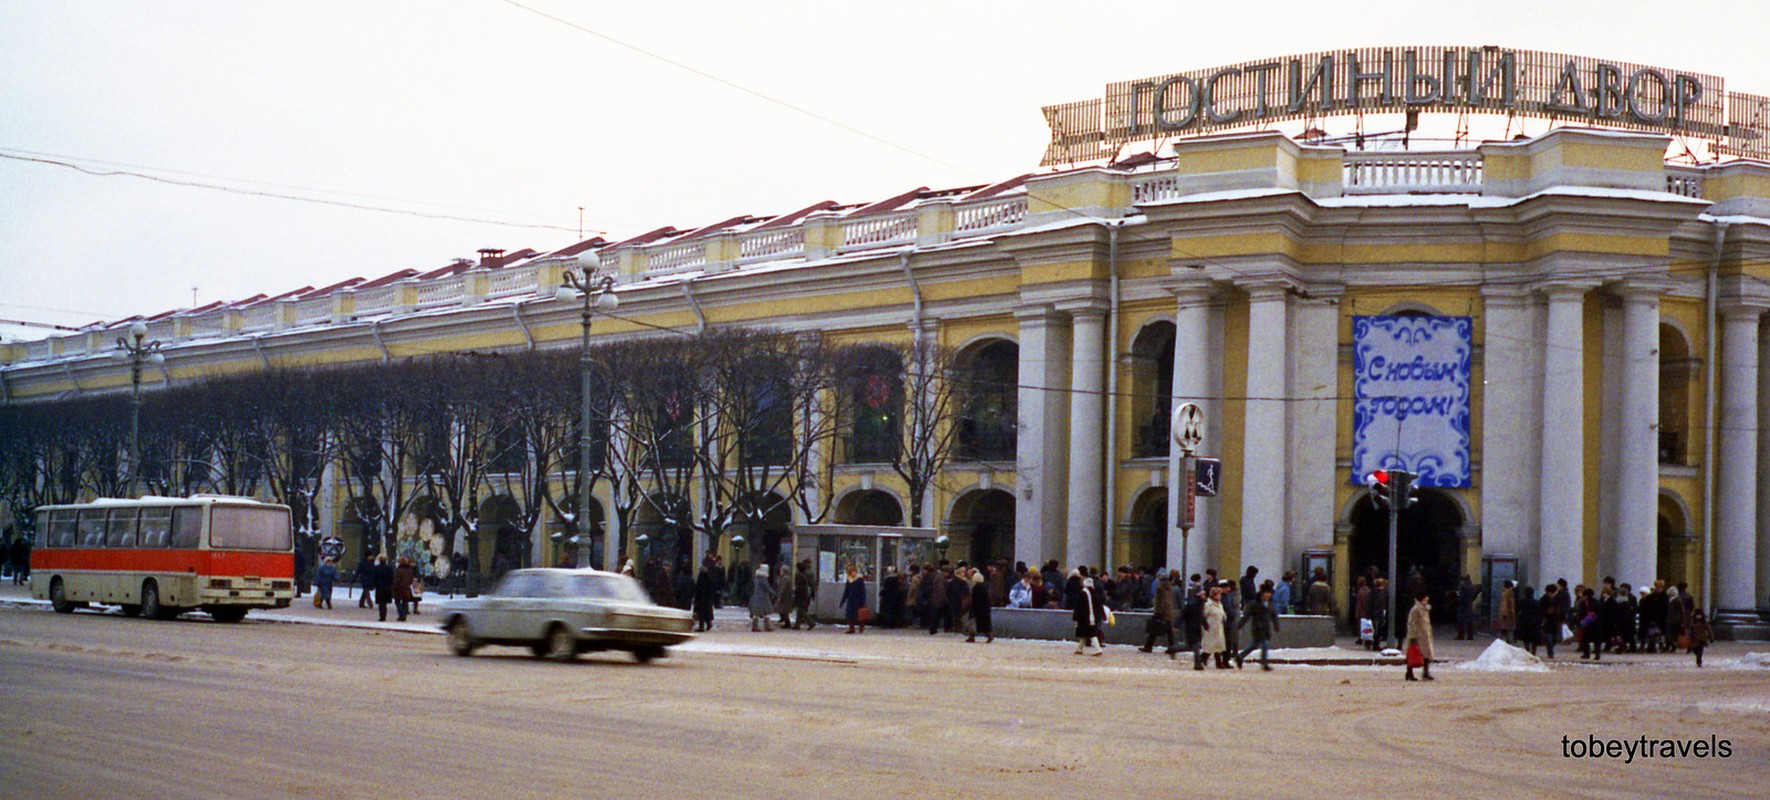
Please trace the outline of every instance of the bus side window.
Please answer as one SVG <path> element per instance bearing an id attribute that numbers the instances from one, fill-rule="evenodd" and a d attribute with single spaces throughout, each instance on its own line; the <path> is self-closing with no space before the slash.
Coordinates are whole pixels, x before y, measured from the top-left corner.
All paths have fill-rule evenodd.
<path id="1" fill-rule="evenodd" d="M 173 509 L 173 524 L 171 534 L 171 547 L 181 549 L 196 549 L 199 544 L 204 508 L 198 507 L 182 507 Z"/>
<path id="2" fill-rule="evenodd" d="M 111 510 L 107 527 L 107 546 L 115 548 L 136 548 L 138 510 L 133 508 Z"/>
<path id="3" fill-rule="evenodd" d="M 172 522 L 172 509 L 167 507 L 149 507 L 142 509 L 140 519 L 139 546 L 145 548 L 163 548 L 167 546 Z"/>
<path id="4" fill-rule="evenodd" d="M 88 508 L 79 510 L 77 524 L 78 528 L 79 542 L 78 546 L 86 548 L 96 548 L 105 546 L 105 532 L 106 510 Z"/>
<path id="5" fill-rule="evenodd" d="M 49 547 L 66 548 L 75 546 L 76 538 L 76 520 L 75 511 L 68 509 L 51 512 L 50 517 L 50 523 L 48 527 Z"/>

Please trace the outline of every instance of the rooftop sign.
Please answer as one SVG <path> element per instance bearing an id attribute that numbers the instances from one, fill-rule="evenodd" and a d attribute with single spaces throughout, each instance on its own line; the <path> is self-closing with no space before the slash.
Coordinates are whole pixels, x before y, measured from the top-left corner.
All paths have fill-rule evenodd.
<path id="1" fill-rule="evenodd" d="M 1416 111 L 1502 114 L 1568 121 L 1599 126 L 1696 136 L 1713 142 L 1715 154 L 1770 159 L 1770 97 L 1726 91 L 1722 77 L 1687 71 L 1539 51 L 1429 46 L 1337 50 L 1263 60 L 1108 84 L 1102 98 L 1044 107 L 1052 138 L 1042 164 L 1072 163 L 1110 158 L 1124 145 L 1280 121 L 1346 115 Z"/>

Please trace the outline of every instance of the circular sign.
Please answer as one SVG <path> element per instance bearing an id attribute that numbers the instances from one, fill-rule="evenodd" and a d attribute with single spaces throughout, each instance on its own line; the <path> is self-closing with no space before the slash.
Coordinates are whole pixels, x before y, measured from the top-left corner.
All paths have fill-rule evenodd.
<path id="1" fill-rule="evenodd" d="M 1188 450 L 1196 449 L 1203 439 L 1204 417 L 1200 407 L 1193 403 L 1185 403 L 1176 409 L 1172 418 L 1172 440 L 1183 449 Z"/>

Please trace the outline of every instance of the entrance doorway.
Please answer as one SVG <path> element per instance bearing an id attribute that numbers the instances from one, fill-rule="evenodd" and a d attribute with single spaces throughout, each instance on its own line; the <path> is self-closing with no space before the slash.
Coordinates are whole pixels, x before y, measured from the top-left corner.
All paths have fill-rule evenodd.
<path id="1" fill-rule="evenodd" d="M 1127 531 L 1128 563 L 1142 569 L 1171 566 L 1177 570 L 1178 565 L 1167 565 L 1168 541 L 1167 512 L 1168 508 L 1166 488 L 1152 488 L 1142 494 L 1133 506 L 1132 521 Z"/>
<path id="2" fill-rule="evenodd" d="M 1388 561 L 1388 509 L 1377 506 L 1368 496 L 1358 499 L 1349 517 L 1353 527 L 1349 550 L 1350 567 L 1349 590 L 1355 583 L 1356 577 L 1372 575 L 1403 576 L 1399 583 L 1391 577 L 1390 587 L 1398 590 L 1403 614 L 1412 602 L 1415 591 L 1424 590 L 1430 593 L 1433 619 L 1437 622 L 1455 622 L 1455 591 L 1462 573 L 1459 530 L 1464 524 L 1463 516 L 1456 502 L 1441 491 L 1421 488 L 1417 504 L 1399 513 L 1397 532 L 1397 569 L 1391 570 Z M 1346 601 L 1341 610 L 1350 609 L 1351 603 Z"/>
<path id="3" fill-rule="evenodd" d="M 972 491 L 955 502 L 949 530 L 953 531 L 949 560 L 965 559 L 975 566 L 999 560 L 1012 565 L 1014 561 L 1015 513 L 1014 495 L 999 489 Z"/>

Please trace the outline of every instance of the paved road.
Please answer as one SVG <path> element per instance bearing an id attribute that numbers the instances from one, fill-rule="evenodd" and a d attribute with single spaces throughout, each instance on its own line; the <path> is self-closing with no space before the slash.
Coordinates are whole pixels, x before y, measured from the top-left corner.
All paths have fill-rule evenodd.
<path id="1" fill-rule="evenodd" d="M 191 618 L 168 622 L 0 606 L 0 796 L 471 797 L 508 796 L 708 797 L 1051 796 L 1106 792 L 1126 797 L 1259 788 L 1285 796 L 1363 792 L 1381 781 L 1436 794 L 1594 794 L 1654 797 L 1678 786 L 1696 796 L 1755 796 L 1770 779 L 1770 670 L 1562 666 L 1549 675 L 1479 674 L 1443 669 L 1436 684 L 1402 684 L 1394 669 L 1293 667 L 1272 673 L 1194 673 L 1121 647 L 1102 659 L 1076 657 L 1061 643 L 998 642 L 988 646 L 922 634 L 716 631 L 676 657 L 644 667 L 613 654 L 562 665 L 534 660 L 521 650 L 492 648 L 469 660 L 446 655 L 439 635 L 259 621 L 228 625 Z M 1725 761 L 1577 762 L 1560 756 L 1563 735 L 1730 737 L 1735 755 Z"/>

